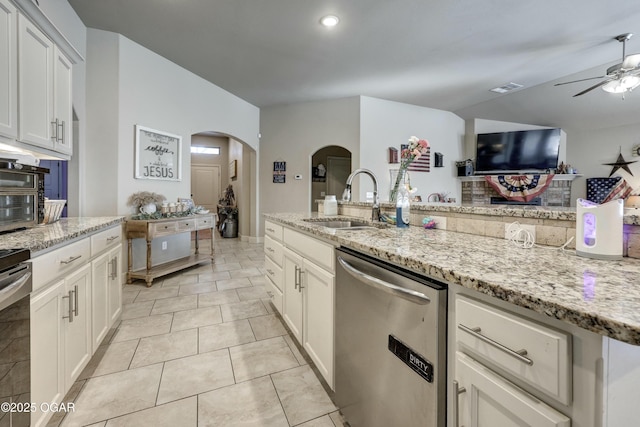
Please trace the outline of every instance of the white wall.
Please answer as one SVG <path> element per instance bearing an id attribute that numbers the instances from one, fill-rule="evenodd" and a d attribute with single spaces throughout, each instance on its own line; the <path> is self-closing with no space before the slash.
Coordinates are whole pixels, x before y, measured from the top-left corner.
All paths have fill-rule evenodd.
<path id="1" fill-rule="evenodd" d="M 410 172 L 411 185 L 418 188 L 417 192 L 425 202 L 429 194 L 445 192 L 460 201 L 460 182 L 456 179 L 457 171 L 454 161 L 463 160 L 463 153 L 465 126 L 464 120 L 450 112 L 367 97 L 361 97 L 360 138 L 360 149 L 359 164 L 373 171 L 378 177 L 380 188 L 380 200 L 388 200 L 390 184 L 389 170 L 398 168 L 398 164 L 388 164 L 387 159 L 387 147 L 400 148 L 400 144 L 407 144 L 410 137 L 415 136 L 429 141 L 431 148 L 431 165 L 430 172 Z M 361 180 L 361 185 L 358 192 L 354 192 L 353 201 L 364 201 L 366 192 L 371 190 L 370 179 L 366 177 Z M 437 168 L 433 166 L 435 151 L 444 155 L 443 168 Z"/>
<path id="2" fill-rule="evenodd" d="M 259 159 L 261 212 L 310 212 L 311 182 L 311 159 L 314 152 L 328 145 L 339 145 L 351 151 L 355 159 L 352 165 L 354 169 L 358 167 L 357 158 L 359 154 L 359 97 L 281 106 L 268 107 L 261 110 L 261 136 Z M 273 161 L 286 161 L 286 184 L 273 184 Z M 294 180 L 294 175 L 301 175 L 302 180 Z"/>
<path id="3" fill-rule="evenodd" d="M 190 193 L 190 136 L 206 129 L 229 135 L 248 144 L 255 149 L 258 144 L 259 109 L 143 47 L 120 35 L 89 28 L 89 55 L 91 60 L 90 93 L 88 104 L 92 128 L 87 161 L 101 169 L 87 184 L 87 215 L 130 214 L 131 208 L 126 206 L 126 200 L 131 193 L 144 190 L 161 193 L 171 200 L 181 197 L 188 197 Z M 141 180 L 134 178 L 134 128 L 136 124 L 182 136 L 182 181 Z M 116 181 L 115 188 L 110 183 L 105 190 L 105 180 Z M 110 58 L 102 58 L 102 52 L 106 50 Z"/>
<path id="4" fill-rule="evenodd" d="M 626 126 L 585 131 L 573 129 L 567 130 L 569 141 L 567 153 L 568 162 L 584 177 L 577 178 L 572 184 L 572 205 L 576 199 L 586 197 L 586 178 L 599 177 L 608 177 L 613 167 L 603 164 L 616 162 L 619 153 L 621 153 L 626 161 L 640 161 L 640 157 L 632 156 L 632 147 L 640 144 L 640 123 Z M 634 176 L 629 175 L 626 171 L 619 169 L 614 176 L 622 176 L 634 189 L 634 194 L 640 194 L 640 162 L 628 165 Z"/>

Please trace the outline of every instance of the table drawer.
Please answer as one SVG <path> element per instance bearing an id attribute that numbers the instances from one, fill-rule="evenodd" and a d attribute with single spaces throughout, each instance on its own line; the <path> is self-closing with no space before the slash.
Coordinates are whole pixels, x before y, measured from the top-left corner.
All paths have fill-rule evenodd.
<path id="1" fill-rule="evenodd" d="M 283 226 L 270 221 L 265 221 L 265 235 L 270 237 L 278 241 L 282 241 L 283 239 Z"/>
<path id="2" fill-rule="evenodd" d="M 178 229 L 177 225 L 177 221 L 172 221 L 168 222 L 150 223 L 149 226 L 149 236 L 151 239 L 160 236 L 174 234 L 176 233 Z"/>
<path id="3" fill-rule="evenodd" d="M 267 236 L 265 236 L 264 247 L 265 254 L 279 266 L 282 266 L 283 254 L 283 247 L 281 244 Z"/>
<path id="4" fill-rule="evenodd" d="M 282 268 L 276 264 L 269 258 L 265 256 L 265 268 L 267 277 L 275 284 L 275 286 L 282 290 Z"/>
<path id="5" fill-rule="evenodd" d="M 176 228 L 178 233 L 180 232 L 195 231 L 196 227 L 196 218 L 192 218 L 188 219 L 184 219 L 176 222 Z"/>
<path id="6" fill-rule="evenodd" d="M 320 241 L 316 238 L 306 235 L 288 228 L 284 228 L 284 242 L 285 246 L 291 249 L 320 266 L 332 272 L 334 271 L 334 247 L 331 245 Z"/>
<path id="7" fill-rule="evenodd" d="M 198 230 L 203 229 L 210 229 L 214 227 L 215 225 L 212 214 L 207 216 L 200 216 L 196 218 L 196 227 Z"/>
<path id="8" fill-rule="evenodd" d="M 119 225 L 97 233 L 91 236 L 91 255 L 92 257 L 112 247 L 114 247 L 121 243 L 122 239 L 122 227 Z"/>
<path id="9" fill-rule="evenodd" d="M 67 274 L 75 269 L 88 263 L 91 257 L 91 241 L 89 236 L 79 241 L 67 245 L 40 256 L 37 256 L 31 260 L 33 269 L 33 292 L 42 288 L 47 284 Z"/>
<path id="10" fill-rule="evenodd" d="M 516 379 L 521 380 L 567 406 L 571 402 L 572 382 L 571 378 L 572 368 L 571 335 L 532 321 L 490 305 L 459 295 L 456 300 L 456 335 L 459 346 L 466 353 L 479 356 L 488 362 L 513 375 Z M 518 357 L 519 352 L 524 358 Z"/>
<path id="11" fill-rule="evenodd" d="M 269 297 L 271 301 L 278 313 L 282 314 L 283 298 L 283 294 L 277 286 L 273 283 L 269 277 L 267 277 L 266 282 L 266 290 Z"/>

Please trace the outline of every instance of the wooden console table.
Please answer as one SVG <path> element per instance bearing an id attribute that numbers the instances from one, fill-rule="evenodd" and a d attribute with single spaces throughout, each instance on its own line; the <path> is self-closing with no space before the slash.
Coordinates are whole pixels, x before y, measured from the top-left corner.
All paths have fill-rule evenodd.
<path id="1" fill-rule="evenodd" d="M 127 220 L 125 224 L 125 235 L 128 240 L 128 260 L 127 283 L 131 284 L 133 279 L 144 279 L 149 288 L 154 279 L 206 261 L 210 262 L 213 258 L 214 252 L 214 230 L 215 223 L 213 215 L 201 215 L 153 220 Z M 189 232 L 195 231 L 195 253 L 183 258 L 152 266 L 152 254 L 151 243 L 154 238 Z M 146 242 L 146 268 L 133 271 L 133 264 L 132 241 L 136 238 L 144 238 Z M 210 229 L 211 235 L 211 251 L 210 255 L 199 254 L 198 230 Z"/>

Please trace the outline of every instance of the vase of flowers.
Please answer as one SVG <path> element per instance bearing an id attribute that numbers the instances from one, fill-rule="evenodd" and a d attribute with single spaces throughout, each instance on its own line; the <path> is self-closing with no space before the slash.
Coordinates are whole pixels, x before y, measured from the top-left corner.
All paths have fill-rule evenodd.
<path id="1" fill-rule="evenodd" d="M 409 138 L 409 145 L 401 151 L 400 168 L 396 170 L 390 170 L 391 177 L 390 184 L 391 184 L 389 198 L 389 202 L 395 202 L 397 199 L 398 191 L 401 185 L 409 184 L 407 173 L 407 170 L 410 164 L 421 156 L 426 153 L 430 143 L 424 139 L 420 139 L 414 135 Z"/>

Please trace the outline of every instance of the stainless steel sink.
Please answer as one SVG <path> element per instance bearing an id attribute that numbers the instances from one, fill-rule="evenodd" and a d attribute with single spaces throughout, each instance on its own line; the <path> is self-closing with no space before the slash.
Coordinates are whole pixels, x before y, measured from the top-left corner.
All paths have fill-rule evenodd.
<path id="1" fill-rule="evenodd" d="M 379 228 L 368 222 L 353 220 L 328 220 L 311 218 L 303 220 L 315 225 L 322 226 L 330 229 L 337 230 L 346 230 L 344 231 L 374 229 Z"/>

